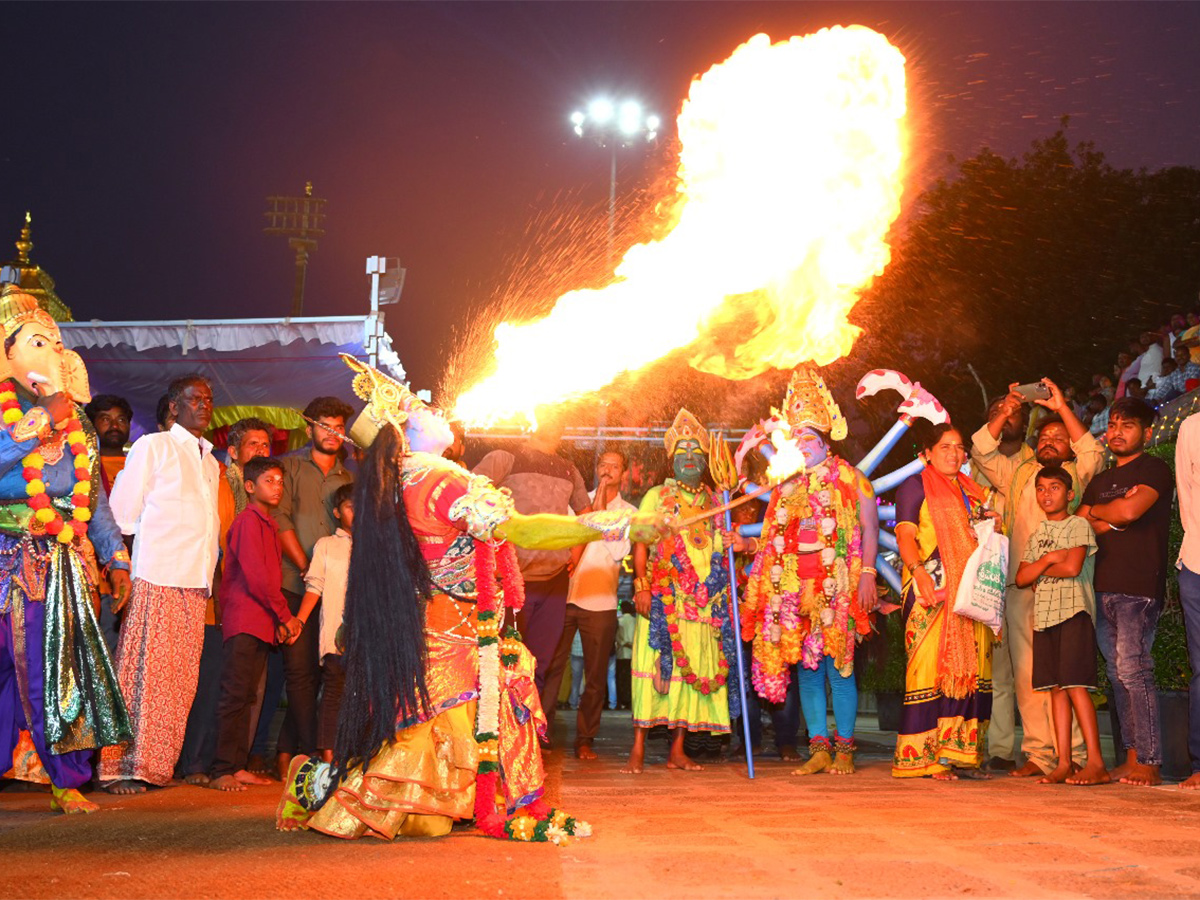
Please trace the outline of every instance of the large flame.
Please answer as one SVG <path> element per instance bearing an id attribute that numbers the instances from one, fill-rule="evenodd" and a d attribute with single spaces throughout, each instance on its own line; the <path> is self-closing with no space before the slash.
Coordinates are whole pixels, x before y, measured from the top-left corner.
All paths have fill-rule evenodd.
<path id="1" fill-rule="evenodd" d="M 661 240 L 632 247 L 617 268 L 615 281 L 602 289 L 573 291 L 562 296 L 548 317 L 523 325 L 503 324 L 496 328 L 495 371 L 460 397 L 454 413 L 468 422 L 492 422 L 600 389 L 625 372 L 641 368 L 676 349 L 689 348 L 694 366 L 728 377 L 749 377 L 773 367 L 785 368 L 810 360 L 822 366 L 848 353 L 859 330 L 846 321 L 860 290 L 884 269 L 891 253 L 884 237 L 901 208 L 905 102 L 904 56 L 881 35 L 862 26 L 834 27 L 772 45 L 767 35 L 756 35 L 693 83 L 678 119 L 680 187 L 670 231 Z"/>

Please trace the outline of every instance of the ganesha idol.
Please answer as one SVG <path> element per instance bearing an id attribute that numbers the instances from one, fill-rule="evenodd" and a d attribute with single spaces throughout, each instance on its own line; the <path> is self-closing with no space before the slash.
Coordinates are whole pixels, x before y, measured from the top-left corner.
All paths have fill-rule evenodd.
<path id="1" fill-rule="evenodd" d="M 86 369 L 78 354 L 64 349 L 57 324 L 32 296 L 13 284 L 0 290 L 0 335 L 5 353 L 0 363 L 0 517 L 0 765 L 4 777 L 50 784 L 53 808 L 70 814 L 95 810 L 76 790 L 90 778 L 92 750 L 130 739 L 129 721 L 92 603 L 95 561 L 106 568 L 119 605 L 129 594 L 129 557 L 100 485 L 97 436 L 78 405 L 90 399 Z"/>

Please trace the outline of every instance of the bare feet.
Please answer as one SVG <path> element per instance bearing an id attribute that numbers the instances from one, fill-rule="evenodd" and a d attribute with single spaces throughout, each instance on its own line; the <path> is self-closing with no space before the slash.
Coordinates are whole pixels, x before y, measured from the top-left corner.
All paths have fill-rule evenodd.
<path id="1" fill-rule="evenodd" d="M 964 768 L 956 769 L 956 771 L 960 779 L 973 780 L 989 780 L 993 777 L 989 773 L 979 768 Z"/>
<path id="2" fill-rule="evenodd" d="M 576 749 L 576 757 L 581 760 L 593 760 L 598 759 L 597 755 L 589 744 L 584 743 L 579 745 Z"/>
<path id="3" fill-rule="evenodd" d="M 1196 790 L 1200 789 L 1200 772 L 1193 774 L 1180 785 L 1181 790 Z"/>
<path id="4" fill-rule="evenodd" d="M 1126 760 L 1110 771 L 1110 776 L 1113 782 L 1121 782 L 1131 769 L 1137 766 L 1136 750 L 1126 750 Z"/>
<path id="5" fill-rule="evenodd" d="M 1122 784 L 1142 786 L 1153 786 L 1160 785 L 1162 781 L 1158 765 L 1145 765 L 1139 763 L 1129 768 L 1125 775 L 1119 779 Z"/>
<path id="6" fill-rule="evenodd" d="M 631 751 L 627 765 L 621 769 L 621 774 L 642 774 L 644 770 L 644 745 L 636 744 Z"/>
<path id="7" fill-rule="evenodd" d="M 199 772 L 186 775 L 184 779 L 185 783 L 196 786 L 208 786 L 210 779 L 206 773 Z"/>
<path id="8" fill-rule="evenodd" d="M 1016 765 L 1014 761 L 998 756 L 994 756 L 988 761 L 987 768 L 994 771 L 1005 771 L 1010 772 L 1016 769 Z"/>
<path id="9" fill-rule="evenodd" d="M 244 785 L 266 785 L 274 783 L 272 779 L 253 773 L 245 769 L 234 772 L 233 776 L 237 781 Z"/>
<path id="10" fill-rule="evenodd" d="M 137 780 L 119 780 L 105 785 L 104 788 L 108 793 L 122 795 L 138 794 L 146 791 L 147 787 L 145 783 Z"/>
<path id="11" fill-rule="evenodd" d="M 793 771 L 791 774 L 800 776 L 816 774 L 827 771 L 832 764 L 832 758 L 829 752 L 825 750 L 817 750 L 811 756 L 807 762 L 801 767 Z"/>
<path id="12" fill-rule="evenodd" d="M 852 753 L 837 752 L 835 755 L 834 761 L 828 770 L 829 774 L 838 775 L 847 775 L 854 774 L 856 770 Z"/>
<path id="13" fill-rule="evenodd" d="M 779 756 L 782 761 L 792 763 L 801 761 L 802 758 L 795 746 L 784 745 L 778 748 Z"/>
<path id="14" fill-rule="evenodd" d="M 275 774 L 262 756 L 255 754 L 251 754 L 247 761 L 246 770 L 272 778 Z"/>
<path id="15" fill-rule="evenodd" d="M 1027 760 L 1024 765 L 1011 771 L 1009 774 L 1013 777 L 1022 777 L 1045 776 L 1049 774 L 1039 766 L 1031 760 Z"/>
<path id="16" fill-rule="evenodd" d="M 1070 785 L 1089 786 L 1110 783 L 1112 779 L 1102 762 L 1094 765 L 1089 764 L 1078 770 L 1077 773 L 1067 779 L 1066 783 Z"/>
<path id="17" fill-rule="evenodd" d="M 673 748 L 667 760 L 667 768 L 684 771 L 701 771 L 704 767 L 691 759 L 684 753 L 680 750 Z"/>
<path id="18" fill-rule="evenodd" d="M 276 759 L 276 768 L 279 779 L 286 782 L 287 777 L 292 759 L 291 754 L 283 753 L 278 753 Z"/>
<path id="19" fill-rule="evenodd" d="M 948 769 L 944 771 L 935 773 L 931 776 L 933 780 L 940 781 L 958 781 L 958 776 L 953 769 Z"/>
<path id="20" fill-rule="evenodd" d="M 1072 762 L 1064 766 L 1061 764 L 1049 773 L 1037 780 L 1037 784 L 1060 784 L 1066 782 L 1069 778 L 1077 773 L 1078 769 Z"/>
<path id="21" fill-rule="evenodd" d="M 221 776 L 210 781 L 208 787 L 212 789 L 230 792 L 246 791 L 246 786 L 237 779 L 233 774 Z"/>
<path id="22" fill-rule="evenodd" d="M 99 810 L 99 805 L 86 799 L 75 789 L 61 789 L 52 786 L 51 810 L 60 811 L 67 815 L 88 814 Z"/>

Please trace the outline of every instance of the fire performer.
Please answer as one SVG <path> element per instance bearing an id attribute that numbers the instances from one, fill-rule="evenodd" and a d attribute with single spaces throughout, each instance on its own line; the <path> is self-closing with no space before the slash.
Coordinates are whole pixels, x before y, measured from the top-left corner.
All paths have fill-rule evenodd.
<path id="1" fill-rule="evenodd" d="M 57 324 L 34 297 L 9 284 L 0 294 L 0 334 L 5 350 L 0 386 L 0 637 L 0 759 L 13 764 L 6 777 L 51 784 L 53 809 L 70 814 L 97 810 L 77 789 L 91 778 L 92 750 L 131 739 L 130 722 L 92 604 L 87 558 L 93 551 L 107 568 L 118 611 L 130 595 L 129 558 L 101 485 L 97 436 L 77 405 L 90 400 L 86 372 L 79 355 L 64 350 Z"/>
<path id="2" fill-rule="evenodd" d="M 797 674 L 801 704 L 810 734 L 810 758 L 792 774 L 853 774 L 857 701 L 854 659 L 856 646 L 871 629 L 871 617 L 878 605 L 875 568 L 863 562 L 875 559 L 878 540 L 878 516 L 870 481 L 852 465 L 831 452 L 825 435 L 841 441 L 846 435 L 846 422 L 822 378 L 814 370 L 797 368 L 788 386 L 782 416 L 775 412 L 776 428 L 784 428 L 803 456 L 805 471 L 776 488 L 767 507 L 761 538 L 734 538 L 735 549 L 747 549 L 755 554 L 741 616 L 744 640 L 753 640 L 752 684 L 759 695 L 774 703 L 784 702 L 793 665 Z M 826 682 L 832 694 L 836 732 L 831 743 L 827 730 Z"/>
<path id="3" fill-rule="evenodd" d="M 634 551 L 634 600 L 638 615 L 633 645 L 632 702 L 635 737 L 625 773 L 639 774 L 643 771 L 646 733 L 655 725 L 665 725 L 673 732 L 667 767 L 689 771 L 703 768 L 684 753 L 685 731 L 729 732 L 731 719 L 741 714 L 731 661 L 735 658 L 734 634 L 729 607 L 729 573 L 725 560 L 724 537 L 716 518 L 709 517 L 667 537 L 652 546 L 638 545 Z M 648 491 L 640 507 L 644 514 L 660 513 L 683 521 L 720 505 L 713 492 L 702 481 L 708 465 L 710 437 L 698 419 L 686 409 L 681 409 L 663 441 L 675 476 Z"/>
<path id="4" fill-rule="evenodd" d="M 337 837 L 439 836 L 449 833 L 453 820 L 473 818 L 485 834 L 517 840 L 561 842 L 590 833 L 586 824 L 548 807 L 543 798 L 544 773 L 537 739 L 546 722 L 534 683 L 534 660 L 511 627 L 502 633 L 506 608 L 519 609 L 523 597 L 513 544 L 532 549 L 559 549 L 602 539 L 654 540 L 661 531 L 656 519 L 627 510 L 592 513 L 581 517 L 517 514 L 511 496 L 441 456 L 454 439 L 446 419 L 401 385 L 351 357 L 342 356 L 357 373 L 353 389 L 368 404 L 349 434 L 367 453 L 355 491 L 356 519 L 343 628 L 347 668 L 333 765 L 300 755 L 292 761 L 276 821 L 281 831 L 305 827 Z"/>

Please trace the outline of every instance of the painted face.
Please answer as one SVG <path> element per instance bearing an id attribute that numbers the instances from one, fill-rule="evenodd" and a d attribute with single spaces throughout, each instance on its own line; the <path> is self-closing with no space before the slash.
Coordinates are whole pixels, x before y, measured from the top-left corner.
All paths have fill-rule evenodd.
<path id="1" fill-rule="evenodd" d="M 425 406 L 417 409 L 409 415 L 405 427 L 405 434 L 412 450 L 420 452 L 426 452 L 441 456 L 454 441 L 454 435 L 447 420 L 441 413 Z"/>
<path id="2" fill-rule="evenodd" d="M 271 447 L 269 435 L 265 431 L 252 429 L 244 433 L 240 443 L 232 455 L 234 460 L 239 466 L 243 466 L 253 458 L 269 456 Z"/>
<path id="3" fill-rule="evenodd" d="M 962 467 L 966 459 L 966 449 L 962 437 L 957 431 L 950 430 L 941 435 L 936 444 L 925 452 L 929 463 L 938 473 L 948 477 L 955 475 Z"/>
<path id="4" fill-rule="evenodd" d="M 798 445 L 805 462 L 806 467 L 813 468 L 824 462 L 828 455 L 828 447 L 822 434 L 814 429 L 806 427 L 797 432 L 793 429 L 792 438 Z"/>
<path id="5" fill-rule="evenodd" d="M 707 468 L 707 457 L 701 449 L 698 440 L 686 439 L 678 442 L 675 447 L 672 462 L 673 473 L 678 480 L 690 486 L 695 486 L 699 484 Z"/>
<path id="6" fill-rule="evenodd" d="M 35 394 L 49 394 L 64 390 L 63 365 L 63 347 L 57 326 L 39 321 L 30 321 L 17 331 L 15 340 L 7 355 L 11 365 L 14 379 Z"/>
<path id="7" fill-rule="evenodd" d="M 1035 486 L 1036 499 L 1040 508 L 1048 515 L 1057 514 L 1067 509 L 1069 503 L 1075 493 L 1056 478 L 1037 478 Z"/>

